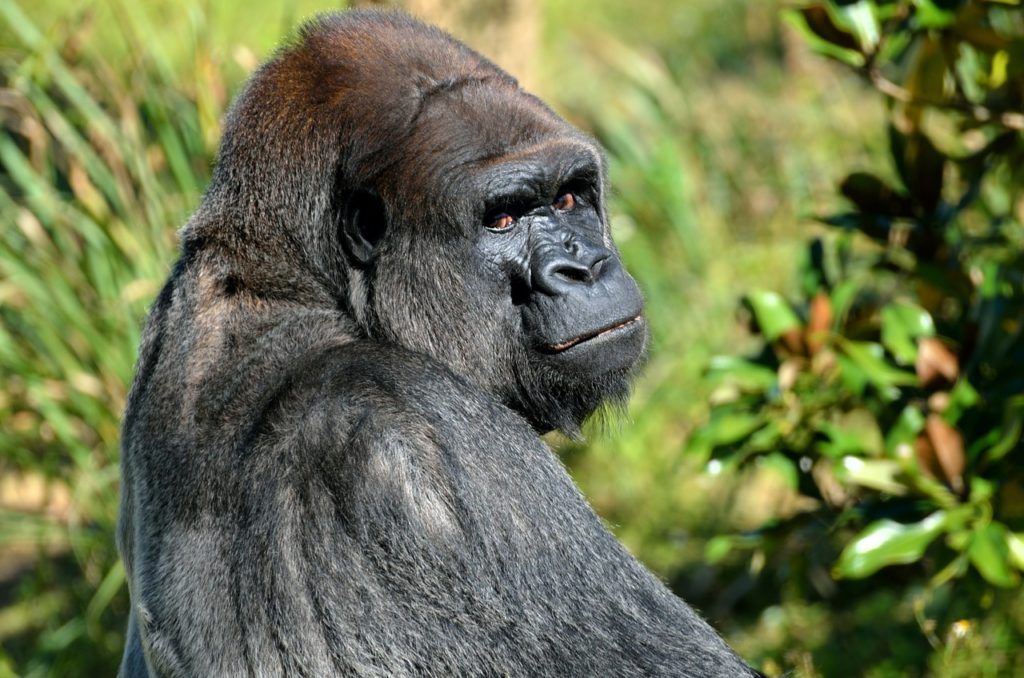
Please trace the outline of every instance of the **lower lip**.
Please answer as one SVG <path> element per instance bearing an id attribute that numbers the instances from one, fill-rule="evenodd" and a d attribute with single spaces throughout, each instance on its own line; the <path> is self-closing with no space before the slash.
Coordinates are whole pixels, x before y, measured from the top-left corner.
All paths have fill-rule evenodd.
<path id="1" fill-rule="evenodd" d="M 611 327 L 604 329 L 593 335 L 578 338 L 545 347 L 545 351 L 555 354 L 561 353 L 575 347 L 629 328 L 637 324 L 641 321 L 642 316 L 638 315 L 626 321 Z"/>

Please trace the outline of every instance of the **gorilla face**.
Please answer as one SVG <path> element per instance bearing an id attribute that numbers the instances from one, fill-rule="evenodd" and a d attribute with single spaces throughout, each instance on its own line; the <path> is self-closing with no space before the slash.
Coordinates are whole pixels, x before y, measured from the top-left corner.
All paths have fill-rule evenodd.
<path id="1" fill-rule="evenodd" d="M 468 79 L 436 86 L 423 96 L 401 143 L 372 158 L 376 173 L 366 172 L 365 190 L 349 196 L 343 215 L 342 241 L 355 264 L 364 268 L 370 312 L 366 325 L 371 336 L 392 341 L 429 354 L 477 382 L 526 416 L 538 430 L 562 429 L 574 434 L 583 420 L 604 401 L 624 398 L 647 340 L 641 293 L 623 266 L 610 237 L 604 203 L 604 159 L 598 147 L 536 99 L 503 79 Z"/>
<path id="2" fill-rule="evenodd" d="M 499 281 L 506 292 L 502 311 L 521 340 L 518 388 L 507 401 L 529 417 L 540 431 L 557 427 L 574 434 L 580 422 L 604 400 L 623 398 L 647 340 L 641 295 L 613 247 L 603 214 L 600 155 L 589 141 L 561 138 L 533 145 L 488 163 L 476 178 L 480 191 L 476 250 L 486 263 L 485 275 Z"/>
<path id="3" fill-rule="evenodd" d="M 571 373 L 591 380 L 632 368 L 640 356 L 644 342 L 641 298 L 635 282 L 625 271 L 610 242 L 601 216 L 599 170 L 590 151 L 571 144 L 557 144 L 494 167 L 483 181 L 488 189 L 477 246 L 485 259 L 507 278 L 511 306 L 518 310 L 523 341 L 533 361 L 551 371 Z"/>

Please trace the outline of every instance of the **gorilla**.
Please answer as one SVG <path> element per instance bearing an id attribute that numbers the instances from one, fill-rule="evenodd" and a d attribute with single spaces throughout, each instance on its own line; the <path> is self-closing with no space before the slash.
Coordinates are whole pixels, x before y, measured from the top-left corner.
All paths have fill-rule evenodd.
<path id="1" fill-rule="evenodd" d="M 122 499 L 117 537 L 133 600 L 122 676 L 556 676 L 755 676 L 712 629 L 621 546 L 591 509 L 540 435 L 555 428 L 573 434 L 596 407 L 623 399 L 647 341 L 642 298 L 611 242 L 606 211 L 606 162 L 599 148 L 487 60 L 438 30 L 396 13 L 365 11 L 325 15 L 313 21 L 255 73 L 229 111 L 213 180 L 200 206 L 182 230 L 180 258 L 150 311 L 123 426 Z"/>

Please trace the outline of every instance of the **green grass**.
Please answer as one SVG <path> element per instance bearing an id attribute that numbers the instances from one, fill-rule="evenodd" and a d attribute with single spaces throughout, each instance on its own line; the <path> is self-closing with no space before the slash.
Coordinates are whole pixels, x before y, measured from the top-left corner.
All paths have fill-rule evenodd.
<path id="1" fill-rule="evenodd" d="M 0 514 L 0 538 L 6 552 L 26 558 L 37 552 L 36 566 L 6 585 L 2 658 L 24 675 L 111 673 L 116 665 L 127 604 L 123 570 L 117 561 L 112 538 L 117 505 L 119 421 L 132 372 L 142 318 L 174 256 L 174 230 L 185 220 L 208 178 L 208 154 L 202 131 L 203 109 L 160 75 L 140 79 L 122 63 L 93 49 L 73 60 L 56 47 L 73 43 L 78 33 L 54 44 L 17 5 L 0 4 L 0 21 L 16 46 L 18 61 L 4 61 L 5 96 L 9 112 L 0 141 L 0 222 L 7 224 L 0 240 L 0 380 L 5 386 L 0 404 L 0 464 L 9 478 L 47 478 L 52 495 L 68 495 L 67 505 L 45 513 L 4 508 Z M 169 72 L 156 63 L 147 63 L 147 74 Z M 48 504 L 46 495 L 27 498 L 37 506 Z"/>

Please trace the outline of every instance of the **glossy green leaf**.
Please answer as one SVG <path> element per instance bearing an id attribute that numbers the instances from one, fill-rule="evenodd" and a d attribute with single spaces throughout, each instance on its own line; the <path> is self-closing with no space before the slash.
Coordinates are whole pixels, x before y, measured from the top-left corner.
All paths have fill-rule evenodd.
<path id="1" fill-rule="evenodd" d="M 881 342 L 893 355 L 900 364 L 913 365 L 917 358 L 917 338 L 925 336 L 935 336 L 935 327 L 931 315 L 919 306 L 901 301 L 884 306 L 881 315 Z"/>
<path id="2" fill-rule="evenodd" d="M 852 360 L 841 354 L 837 356 L 837 363 L 839 366 L 839 376 L 846 389 L 858 395 L 862 395 L 869 382 L 865 372 Z"/>
<path id="3" fill-rule="evenodd" d="M 1024 430 L 1024 394 L 1009 399 L 1006 404 L 1002 432 L 998 442 L 987 451 L 987 455 L 990 461 L 995 461 L 1001 459 L 1019 444 Z"/>
<path id="4" fill-rule="evenodd" d="M 703 430 L 716 445 L 729 444 L 742 439 L 761 426 L 764 422 L 764 417 L 757 415 L 737 412 L 721 414 L 713 417 Z"/>
<path id="5" fill-rule="evenodd" d="M 856 36 L 862 50 L 866 52 L 872 51 L 878 43 L 880 38 L 880 28 L 874 2 L 863 0 L 859 2 L 849 3 L 839 6 L 832 4 L 837 22 L 841 27 L 847 29 Z"/>
<path id="6" fill-rule="evenodd" d="M 970 36 L 978 36 L 981 40 L 995 39 L 1005 45 L 1005 40 L 996 32 L 983 28 L 971 26 L 965 37 L 967 41 L 959 45 L 959 56 L 953 65 L 955 71 L 967 99 L 973 103 L 982 103 L 986 96 L 989 77 L 987 66 L 987 62 L 972 45 L 973 41 Z M 966 171 L 963 175 L 970 176 L 972 172 Z"/>
<path id="7" fill-rule="evenodd" d="M 783 19 L 792 26 L 811 49 L 819 53 L 852 66 L 861 66 L 864 62 L 864 55 L 860 52 L 856 38 L 847 31 L 837 27 L 822 6 L 814 6 L 809 8 L 784 12 Z"/>
<path id="8" fill-rule="evenodd" d="M 919 433 L 925 428 L 925 417 L 918 406 L 912 404 L 906 406 L 900 413 L 895 422 L 889 430 L 886 437 L 886 448 L 890 455 L 897 457 L 908 456 L 912 451 L 912 446 Z"/>
<path id="9" fill-rule="evenodd" d="M 868 410 L 862 408 L 838 414 L 834 420 L 820 422 L 814 427 L 829 438 L 819 444 L 819 450 L 828 456 L 838 458 L 848 454 L 866 454 L 872 456 L 880 456 L 884 450 L 884 442 L 875 416 Z"/>
<path id="10" fill-rule="evenodd" d="M 763 290 L 755 290 L 747 295 L 747 299 L 763 336 L 770 342 L 775 340 L 787 331 L 801 326 L 801 322 L 787 301 L 780 295 L 774 292 Z"/>
<path id="11" fill-rule="evenodd" d="M 942 532 L 945 526 L 945 512 L 937 511 L 918 523 L 904 524 L 885 519 L 872 523 L 848 544 L 842 553 L 834 569 L 835 577 L 864 578 L 889 565 L 912 563 L 921 558 L 929 544 Z"/>
<path id="12" fill-rule="evenodd" d="M 902 467 L 897 461 L 884 459 L 871 459 L 867 460 L 851 455 L 843 458 L 842 463 L 837 469 L 837 475 L 842 481 L 894 495 L 902 495 L 907 493 L 907 487 L 897 479 L 902 474 Z"/>
<path id="13" fill-rule="evenodd" d="M 826 435 L 827 439 L 817 444 L 817 451 L 828 457 L 839 458 L 848 454 L 859 454 L 865 451 L 864 441 L 859 435 L 845 430 L 831 422 L 821 422 L 816 425 L 815 429 Z"/>
<path id="14" fill-rule="evenodd" d="M 937 3 L 932 0 L 914 0 L 915 11 L 914 18 L 914 24 L 918 27 L 932 29 L 944 28 L 953 24 L 956 19 L 956 7 L 963 3 L 961 1 Z"/>
<path id="15" fill-rule="evenodd" d="M 847 313 L 855 300 L 861 287 L 854 281 L 850 280 L 844 280 L 835 286 L 830 295 L 834 315 L 839 318 L 844 317 Z"/>
<path id="16" fill-rule="evenodd" d="M 866 342 L 847 340 L 840 340 L 839 345 L 845 354 L 859 367 L 870 382 L 881 389 L 899 386 L 912 386 L 918 383 L 916 375 L 898 369 L 887 362 L 881 345 L 874 342 Z"/>
<path id="17" fill-rule="evenodd" d="M 712 387 L 725 383 L 732 384 L 745 391 L 761 391 L 773 388 L 777 382 L 777 375 L 775 370 L 739 357 L 729 356 L 716 356 L 710 360 L 705 376 Z"/>
<path id="18" fill-rule="evenodd" d="M 686 446 L 687 453 L 706 459 L 716 447 L 732 444 L 742 440 L 765 424 L 764 415 L 720 410 L 716 410 L 708 423 L 695 430 L 688 440 Z"/>
<path id="19" fill-rule="evenodd" d="M 753 432 L 747 439 L 745 444 L 748 450 L 753 451 L 770 451 L 778 448 L 782 436 L 782 430 L 778 418 L 773 418 L 766 421 L 765 425 Z"/>
<path id="20" fill-rule="evenodd" d="M 1024 570 L 1024 534 L 1018 533 L 1007 532 L 1005 536 L 1007 544 L 1009 561 L 1015 567 L 1020 570 Z"/>
<path id="21" fill-rule="evenodd" d="M 955 424 L 963 413 L 977 405 L 980 400 L 980 396 L 975 388 L 965 379 L 959 379 L 949 394 L 949 401 L 946 408 L 942 414 L 944 419 L 950 423 Z"/>
<path id="22" fill-rule="evenodd" d="M 1010 552 L 1007 540 L 1008 531 L 1005 526 L 999 523 L 992 523 L 979 530 L 975 531 L 968 550 L 968 555 L 973 565 L 986 580 L 994 585 L 1006 588 L 1014 586 L 1019 582 L 1019 576 L 1010 569 Z"/>
<path id="23" fill-rule="evenodd" d="M 704 557 L 709 564 L 715 564 L 721 561 L 735 550 L 756 548 L 762 541 L 759 536 L 752 534 L 736 534 L 734 535 L 719 535 L 709 540 L 705 546 Z"/>
<path id="24" fill-rule="evenodd" d="M 733 540 L 731 536 L 725 535 L 719 535 L 710 539 L 705 546 L 704 558 L 707 563 L 713 565 L 718 563 L 724 559 L 733 550 Z"/>
<path id="25" fill-rule="evenodd" d="M 988 501 L 994 496 L 996 489 L 995 483 L 979 476 L 973 476 L 970 482 L 970 490 L 969 497 L 971 502 L 977 504 Z"/>
<path id="26" fill-rule="evenodd" d="M 766 469 L 780 477 L 790 489 L 797 490 L 799 483 L 799 472 L 796 465 L 791 459 L 780 453 L 773 453 L 758 458 L 758 468 Z"/>

